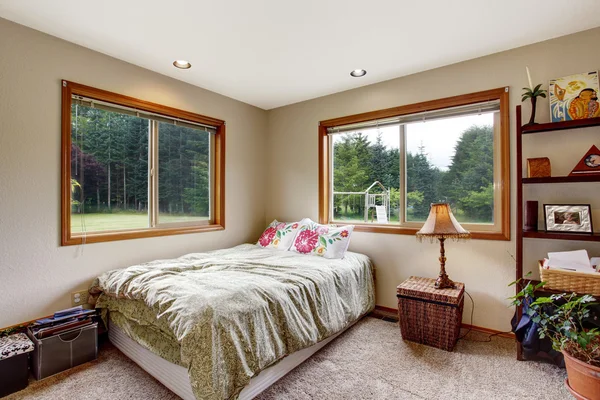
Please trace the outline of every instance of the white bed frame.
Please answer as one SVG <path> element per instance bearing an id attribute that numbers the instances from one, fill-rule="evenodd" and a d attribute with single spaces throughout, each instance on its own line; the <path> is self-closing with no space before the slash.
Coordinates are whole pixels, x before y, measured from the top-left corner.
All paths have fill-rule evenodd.
<path id="1" fill-rule="evenodd" d="M 156 379 L 184 400 L 196 400 L 190 382 L 187 369 L 181 366 L 171 363 L 143 347 L 133 340 L 118 327 L 109 321 L 109 339 L 118 349 Z M 350 324 L 345 329 L 330 337 L 312 346 L 289 355 L 284 358 L 278 363 L 264 370 L 250 380 L 249 384 L 240 393 L 239 400 L 249 400 L 254 398 L 285 375 L 310 357 L 354 324 Z"/>

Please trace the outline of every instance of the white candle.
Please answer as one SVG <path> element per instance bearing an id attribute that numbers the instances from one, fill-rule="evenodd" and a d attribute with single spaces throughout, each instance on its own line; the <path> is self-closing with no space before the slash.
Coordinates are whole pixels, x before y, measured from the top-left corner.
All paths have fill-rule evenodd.
<path id="1" fill-rule="evenodd" d="M 527 75 L 529 83 L 529 86 L 531 90 L 533 90 L 533 86 L 531 77 L 530 72 L 528 68 L 528 66 L 526 66 Z"/>

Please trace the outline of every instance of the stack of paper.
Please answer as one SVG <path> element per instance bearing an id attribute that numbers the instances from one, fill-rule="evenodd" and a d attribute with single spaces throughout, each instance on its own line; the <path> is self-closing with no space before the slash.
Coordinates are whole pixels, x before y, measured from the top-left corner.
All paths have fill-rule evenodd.
<path id="1" fill-rule="evenodd" d="M 575 250 L 577 251 L 555 252 L 548 253 L 548 258 L 544 262 L 544 267 L 550 269 L 556 269 L 567 270 L 586 273 L 595 273 L 599 272 L 595 269 L 600 263 L 600 258 L 596 257 L 590 259 L 586 250 Z"/>
<path id="2" fill-rule="evenodd" d="M 51 317 L 35 321 L 30 327 L 33 334 L 40 339 L 55 335 L 61 334 L 71 330 L 93 324 L 92 316 L 96 315 L 96 311 L 92 309 L 84 309 L 80 306 L 72 308 L 55 312 L 53 316 Z"/>

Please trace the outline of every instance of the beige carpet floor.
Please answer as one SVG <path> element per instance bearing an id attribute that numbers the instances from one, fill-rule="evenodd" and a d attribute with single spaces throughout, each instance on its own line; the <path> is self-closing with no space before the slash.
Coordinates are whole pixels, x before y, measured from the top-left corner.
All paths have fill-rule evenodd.
<path id="1" fill-rule="evenodd" d="M 473 341 L 460 340 L 453 352 L 447 352 L 425 346 L 402 341 L 397 324 L 373 318 L 365 318 L 356 325 L 260 395 L 259 400 L 352 399 L 398 399 L 402 400 L 429 399 L 545 399 L 550 400 L 571 398 L 563 385 L 565 371 L 551 365 L 534 362 L 518 362 L 515 358 L 515 347 L 512 340 L 495 337 L 489 343 L 475 342 L 487 339 L 483 334 L 473 333 L 466 336 Z M 39 382 L 32 382 L 28 388 L 4 399 L 50 400 L 105 399 L 177 399 L 175 395 L 138 367 L 107 342 L 101 347 L 98 360 Z"/>

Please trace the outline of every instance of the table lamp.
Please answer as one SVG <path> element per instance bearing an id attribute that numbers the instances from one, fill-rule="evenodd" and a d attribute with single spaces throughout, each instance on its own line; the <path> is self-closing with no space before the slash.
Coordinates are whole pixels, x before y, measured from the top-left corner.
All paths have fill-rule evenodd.
<path id="1" fill-rule="evenodd" d="M 441 267 L 439 275 L 435 283 L 435 288 L 439 289 L 450 288 L 454 288 L 454 282 L 448 278 L 445 269 L 445 265 L 446 259 L 445 254 L 444 243 L 447 238 L 456 240 L 461 239 L 468 239 L 472 235 L 460 225 L 452 214 L 450 207 L 448 203 L 431 203 L 430 213 L 426 221 L 421 230 L 416 233 L 417 238 L 422 241 L 424 238 L 428 238 L 433 242 L 434 239 L 438 239 L 440 243 L 440 257 L 439 259 Z"/>

